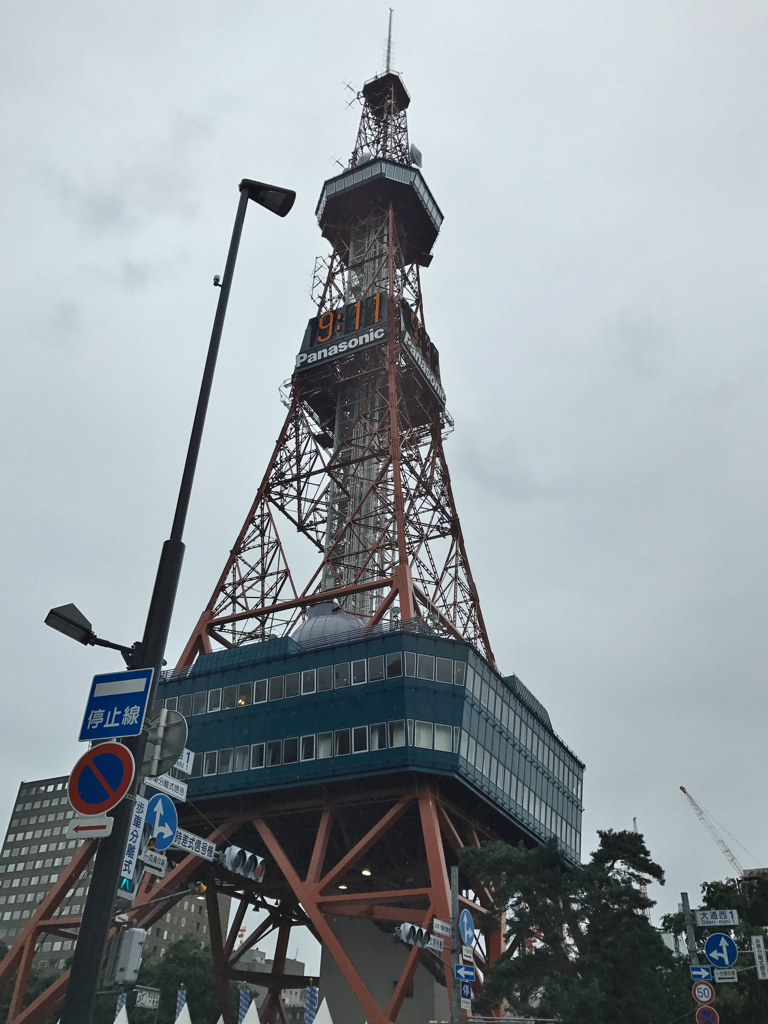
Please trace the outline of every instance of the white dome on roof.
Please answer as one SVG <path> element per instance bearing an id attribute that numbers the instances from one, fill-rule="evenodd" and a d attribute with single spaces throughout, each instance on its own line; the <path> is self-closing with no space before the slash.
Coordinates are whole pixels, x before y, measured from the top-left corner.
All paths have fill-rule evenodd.
<path id="1" fill-rule="evenodd" d="M 304 620 L 291 635 L 293 640 L 300 645 L 308 642 L 329 639 L 363 628 L 367 624 L 363 618 L 343 611 L 335 600 L 330 600 L 311 605 L 308 609 Z"/>

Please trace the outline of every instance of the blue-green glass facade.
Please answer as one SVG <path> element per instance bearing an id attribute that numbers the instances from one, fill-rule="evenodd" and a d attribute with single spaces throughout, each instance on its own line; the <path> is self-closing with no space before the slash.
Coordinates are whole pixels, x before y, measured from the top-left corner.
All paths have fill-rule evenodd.
<path id="1" fill-rule="evenodd" d="M 157 699 L 188 717 L 190 749 L 196 752 L 194 771 L 189 781 L 189 799 L 198 800 L 411 770 L 454 777 L 468 785 L 533 839 L 555 836 L 568 856 L 576 861 L 580 854 L 583 765 L 553 731 L 546 711 L 515 676 L 503 678 L 469 645 L 462 642 L 394 629 L 305 650 L 288 637 L 200 656 L 187 674 L 161 681 Z"/>

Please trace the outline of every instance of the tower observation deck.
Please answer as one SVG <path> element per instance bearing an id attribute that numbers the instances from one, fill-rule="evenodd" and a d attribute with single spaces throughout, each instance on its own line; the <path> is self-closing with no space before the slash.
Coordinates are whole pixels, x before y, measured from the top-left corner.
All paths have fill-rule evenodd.
<path id="1" fill-rule="evenodd" d="M 390 70 L 366 83 L 359 95 L 363 113 L 349 165 L 323 184 L 315 215 L 331 251 L 316 264 L 313 315 L 293 351 L 288 411 L 272 456 L 226 565 L 175 669 L 160 683 L 159 701 L 189 718 L 189 746 L 197 753 L 180 824 L 191 831 L 263 856 L 267 868 L 258 882 L 184 856 L 160 887 L 185 873 L 240 901 L 230 937 L 211 926 L 214 957 L 220 979 L 245 979 L 240 952 L 276 929 L 277 944 L 268 997 L 260 1012 L 264 1024 L 285 1018 L 280 992 L 297 981 L 283 972 L 291 928 L 305 924 L 323 944 L 321 987 L 337 1024 L 386 1024 L 449 1019 L 450 951 L 411 949 L 393 938 L 399 923 L 450 919 L 449 869 L 462 847 L 497 838 L 531 845 L 553 838 L 574 862 L 580 858 L 583 765 L 556 734 L 545 708 L 515 675 L 505 675 L 496 664 L 470 568 L 443 447 L 450 421 L 437 348 L 427 331 L 420 272 L 430 266 L 443 215 L 422 174 L 420 154 L 409 144 L 406 112 L 411 100 L 399 75 Z M 289 566 L 283 537 L 296 533 L 315 561 L 303 584 Z M 501 922 L 476 945 L 475 960 L 485 970 L 504 948 Z M 267 918 L 236 951 L 233 942 L 248 906 L 266 911 Z M 490 895 L 461 875 L 462 905 L 481 915 Z M 228 1022 L 226 980 L 221 981 L 222 1014 Z"/>

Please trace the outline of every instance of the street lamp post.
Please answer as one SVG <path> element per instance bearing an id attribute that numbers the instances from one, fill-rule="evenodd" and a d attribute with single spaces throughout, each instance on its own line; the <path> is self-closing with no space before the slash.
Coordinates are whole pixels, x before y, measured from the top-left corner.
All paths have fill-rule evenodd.
<path id="1" fill-rule="evenodd" d="M 184 553 L 183 534 L 222 332 L 248 199 L 283 217 L 291 210 L 296 192 L 245 179 L 240 184 L 240 197 L 223 277 L 203 376 L 170 537 L 163 545 L 142 641 L 131 650 L 127 659 L 131 668 L 152 667 L 154 671 L 147 707 L 153 706 L 166 645 Z M 60 1024 L 92 1024 L 97 988 L 130 826 L 147 738 L 146 728 L 140 736 L 123 741 L 133 754 L 137 769 L 131 789 L 115 810 L 112 836 L 100 840 L 76 946 Z M 81 615 L 72 621 L 71 606 L 63 606 L 50 624 L 83 643 L 95 642 L 89 624 Z M 68 621 L 73 628 L 67 631 Z"/>

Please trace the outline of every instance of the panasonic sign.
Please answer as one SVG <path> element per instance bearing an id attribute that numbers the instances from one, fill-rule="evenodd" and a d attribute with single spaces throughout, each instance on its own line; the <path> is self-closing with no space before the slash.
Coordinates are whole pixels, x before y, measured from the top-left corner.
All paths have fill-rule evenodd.
<path id="1" fill-rule="evenodd" d="M 353 352 L 360 348 L 369 347 L 380 343 L 386 340 L 386 330 L 383 326 L 372 329 L 351 337 L 344 338 L 330 344 L 319 344 L 308 351 L 301 350 L 296 356 L 295 365 L 297 371 Z"/>

